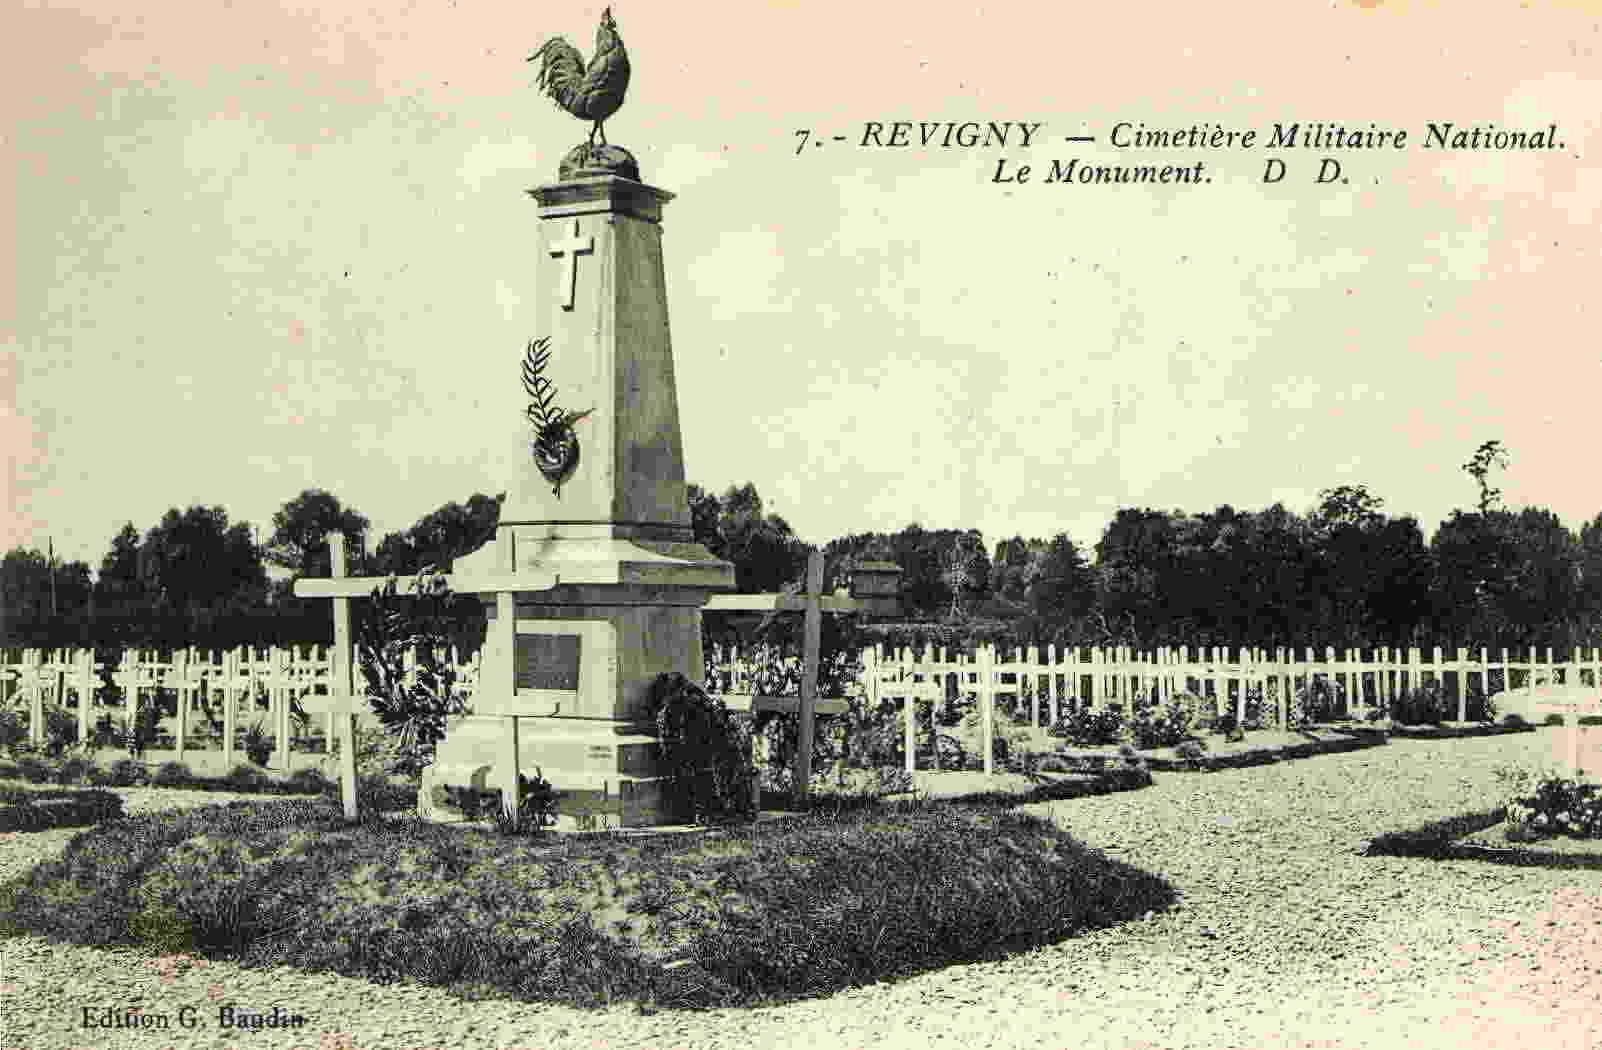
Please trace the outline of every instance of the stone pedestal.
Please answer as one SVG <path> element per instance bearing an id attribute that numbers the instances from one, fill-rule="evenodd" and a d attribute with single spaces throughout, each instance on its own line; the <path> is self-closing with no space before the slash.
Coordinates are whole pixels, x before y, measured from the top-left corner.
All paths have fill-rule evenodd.
<path id="1" fill-rule="evenodd" d="M 712 592 L 734 589 L 734 569 L 692 540 L 664 282 L 660 219 L 670 193 L 613 174 L 564 181 L 529 191 L 539 204 L 539 234 L 531 259 L 540 304 L 537 334 L 550 339 L 546 375 L 563 410 L 590 413 L 577 422 L 578 462 L 557 489 L 526 449 L 507 496 L 495 542 L 456 562 L 450 581 L 455 591 L 480 593 L 490 615 L 480 681 L 470 702 L 475 713 L 452 723 L 425 777 L 421 808 L 442 819 L 443 785 L 494 787 L 503 784 L 509 714 L 518 714 L 517 766 L 526 775 L 539 774 L 565 795 L 558 812 L 564 825 L 583 815 L 605 814 L 614 826 L 669 824 L 681 819 L 662 799 L 659 748 L 647 711 L 648 691 L 659 673 L 676 672 L 702 683 L 701 608 Z M 517 362 L 507 354 L 507 382 L 517 382 Z"/>

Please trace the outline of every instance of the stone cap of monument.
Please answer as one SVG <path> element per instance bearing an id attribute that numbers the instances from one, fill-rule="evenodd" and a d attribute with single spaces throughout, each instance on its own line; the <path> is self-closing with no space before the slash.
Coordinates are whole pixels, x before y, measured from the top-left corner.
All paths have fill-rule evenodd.
<path id="1" fill-rule="evenodd" d="M 638 164 L 632 154 L 622 147 L 608 144 L 593 146 L 587 143 L 581 143 L 566 154 L 559 165 L 558 178 L 564 182 L 596 176 L 613 175 L 636 182 L 642 181 Z"/>
<path id="2" fill-rule="evenodd" d="M 527 191 L 540 204 L 542 217 L 553 218 L 608 212 L 615 212 L 656 224 L 661 222 L 663 206 L 675 198 L 673 193 L 613 174 L 599 174 L 532 188 Z"/>

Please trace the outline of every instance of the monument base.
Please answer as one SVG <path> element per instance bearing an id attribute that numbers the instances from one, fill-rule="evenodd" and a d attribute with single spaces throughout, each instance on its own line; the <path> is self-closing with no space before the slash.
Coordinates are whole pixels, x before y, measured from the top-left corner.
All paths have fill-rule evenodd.
<path id="1" fill-rule="evenodd" d="M 657 738 L 646 733 L 651 727 L 618 721 L 545 717 L 518 718 L 519 772 L 528 778 L 541 777 L 559 793 L 557 830 L 576 830 L 591 826 L 642 827 L 685 822 L 691 816 L 658 770 L 660 754 Z M 417 811 L 426 819 L 449 822 L 468 818 L 448 801 L 447 787 L 497 790 L 505 781 L 501 768 L 508 718 L 467 716 L 451 727 L 448 737 L 440 743 L 434 762 L 424 770 Z"/>

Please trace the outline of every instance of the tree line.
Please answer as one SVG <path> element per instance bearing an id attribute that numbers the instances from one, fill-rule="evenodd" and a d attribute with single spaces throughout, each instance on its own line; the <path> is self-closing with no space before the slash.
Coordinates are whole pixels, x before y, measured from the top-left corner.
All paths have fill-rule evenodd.
<path id="1" fill-rule="evenodd" d="M 963 643 L 985 636 L 1015 643 L 1294 646 L 1453 645 L 1499 647 L 1591 645 L 1602 628 L 1602 513 L 1574 532 L 1545 508 L 1506 509 L 1490 479 L 1508 460 L 1499 442 L 1490 441 L 1462 467 L 1479 491 L 1474 508 L 1457 509 L 1427 540 L 1415 517 L 1390 515 L 1364 484 L 1323 489 L 1316 506 L 1296 512 L 1279 504 L 1254 512 L 1225 505 L 1203 512 L 1127 507 L 1118 511 L 1092 550 L 1083 550 L 1068 536 L 1004 538 L 990 546 L 979 529 L 925 529 L 916 523 L 894 532 L 840 536 L 824 545 L 826 588 L 841 587 L 863 562 L 890 561 L 902 568 L 905 625 L 881 629 L 881 637 Z M 173 508 L 142 534 L 129 522 L 113 538 L 95 576 L 83 561 L 52 566 L 38 550 L 13 549 L 0 564 L 0 641 L 10 645 L 77 645 L 114 639 L 121 644 L 222 647 L 331 641 L 327 603 L 293 598 L 293 578 L 330 574 L 328 536 L 339 531 L 351 543 L 354 575 L 410 574 L 429 566 L 443 570 L 493 537 L 504 494 L 448 503 L 369 548 L 369 519 L 324 490 L 309 488 L 274 513 L 270 537 L 258 547 L 249 523 L 231 523 L 223 507 Z M 800 581 L 809 549 L 748 483 L 716 492 L 690 484 L 689 509 L 695 539 L 735 566 L 739 592 L 772 592 Z M 288 571 L 289 579 L 270 579 L 269 564 Z"/>

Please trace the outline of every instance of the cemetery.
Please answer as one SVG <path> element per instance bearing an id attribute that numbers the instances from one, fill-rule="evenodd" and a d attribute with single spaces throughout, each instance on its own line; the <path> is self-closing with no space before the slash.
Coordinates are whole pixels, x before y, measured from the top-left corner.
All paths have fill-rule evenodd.
<path id="1" fill-rule="evenodd" d="M 379 1004 L 393 1016 L 428 1014 L 432 1033 L 495 1016 L 495 1045 L 550 1045 L 608 1010 L 673 1017 L 652 1034 L 677 1039 L 699 1012 L 758 1017 L 840 996 L 841 1012 L 888 988 L 987 1004 L 1020 985 L 1047 989 L 1077 1013 L 1135 970 L 1183 985 L 1187 1012 L 1247 1017 L 1314 987 L 1366 1004 L 1402 944 L 1438 936 L 1444 956 L 1475 935 L 1514 878 L 1535 895 L 1602 868 L 1602 656 L 1596 648 L 1516 652 L 1450 647 L 1067 645 L 908 647 L 864 643 L 859 627 L 901 611 L 900 566 L 861 560 L 844 586 L 826 593 L 823 552 L 811 550 L 802 577 L 778 592 L 736 593 L 736 568 L 698 540 L 691 521 L 662 235 L 673 199 L 601 127 L 620 105 L 629 70 L 608 11 L 590 64 L 567 45 L 540 49 L 542 91 L 593 127 L 526 204 L 537 290 L 528 343 L 495 353 L 528 396 L 528 430 L 491 538 L 441 572 L 359 576 L 344 534 L 329 534 L 330 573 L 296 577 L 293 595 L 326 603 L 333 645 L 121 652 L 20 647 L 0 657 L 0 951 L 73 953 L 218 975 L 180 985 L 244 1016 L 293 1016 L 339 1047 L 408 1045 L 409 1030 L 337 1035 L 335 1015 Z M 483 644 L 460 652 L 431 623 L 455 602 L 483 613 Z M 704 622 L 722 614 L 761 619 L 739 646 L 708 646 Z M 264 974 L 282 1003 L 226 1001 L 228 983 Z M 1224 976 L 1252 965 L 1255 985 L 1243 992 Z M 30 977 L 7 972 L 0 982 L 19 999 Z"/>

